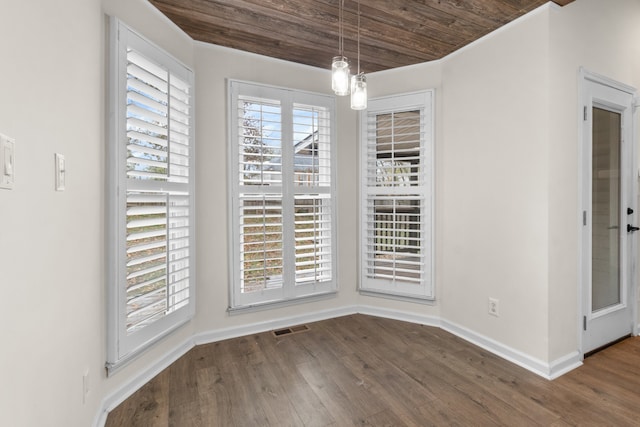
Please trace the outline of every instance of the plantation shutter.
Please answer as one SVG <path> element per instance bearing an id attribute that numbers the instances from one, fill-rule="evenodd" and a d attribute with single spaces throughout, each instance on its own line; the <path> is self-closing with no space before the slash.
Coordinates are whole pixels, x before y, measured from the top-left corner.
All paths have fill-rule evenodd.
<path id="1" fill-rule="evenodd" d="M 304 105 L 296 104 L 293 111 L 293 131 L 294 151 L 293 155 L 295 195 L 294 202 L 295 276 L 296 286 L 308 283 L 331 281 L 333 272 L 332 254 L 332 228 L 331 167 L 331 130 L 327 109 Z"/>
<path id="2" fill-rule="evenodd" d="M 365 127 L 362 140 L 363 164 L 362 237 L 362 273 L 361 290 L 379 292 L 411 297 L 432 298 L 432 274 L 431 207 L 433 166 L 431 136 L 431 92 L 375 100 L 371 100 L 364 119 Z"/>
<path id="3" fill-rule="evenodd" d="M 117 40 L 115 53 L 118 59 L 116 80 L 118 92 L 115 96 L 119 115 L 114 127 L 115 140 L 112 148 L 114 155 L 113 179 L 117 182 L 112 206 L 116 216 L 113 227 L 119 238 L 114 247 L 114 259 L 120 267 L 113 280 L 116 291 L 113 299 L 117 305 L 110 325 L 117 331 L 111 334 L 116 342 L 110 353 L 108 366 L 112 367 L 190 318 L 193 312 L 191 260 L 193 256 L 193 207 L 191 166 L 193 161 L 192 136 L 192 72 L 119 22 L 115 21 Z"/>
<path id="4" fill-rule="evenodd" d="M 333 204 L 333 174 L 331 167 L 333 131 L 331 121 L 334 101 L 329 97 L 240 82 L 230 81 L 231 126 L 230 153 L 232 240 L 232 309 L 287 300 L 334 291 L 335 241 L 335 208 Z"/>
<path id="5" fill-rule="evenodd" d="M 242 294 L 260 293 L 282 288 L 283 280 L 283 243 L 284 235 L 283 231 L 282 122 L 282 108 L 280 100 L 246 96 L 239 96 L 236 111 L 238 134 L 237 140 L 238 156 L 234 163 L 238 163 L 239 207 L 239 214 L 240 290 Z"/>

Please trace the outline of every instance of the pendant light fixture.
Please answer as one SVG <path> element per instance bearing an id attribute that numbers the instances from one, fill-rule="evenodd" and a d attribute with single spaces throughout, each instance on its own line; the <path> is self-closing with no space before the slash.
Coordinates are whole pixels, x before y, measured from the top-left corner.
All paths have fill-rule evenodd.
<path id="1" fill-rule="evenodd" d="M 344 5 L 344 0 L 339 0 L 339 55 L 334 57 L 332 63 L 332 88 L 336 95 L 341 96 L 349 95 L 349 84 L 350 72 L 348 60 L 344 55 L 343 23 Z"/>
<path id="2" fill-rule="evenodd" d="M 362 110 L 367 108 L 367 91 L 366 78 L 364 74 L 360 69 L 360 0 L 358 0 L 357 7 L 357 66 L 358 74 L 351 76 L 351 108 L 355 110 Z"/>

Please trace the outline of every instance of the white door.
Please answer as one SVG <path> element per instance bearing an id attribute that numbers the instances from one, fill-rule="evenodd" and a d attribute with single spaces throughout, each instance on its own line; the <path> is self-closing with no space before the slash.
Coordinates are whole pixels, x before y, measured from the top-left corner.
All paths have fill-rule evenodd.
<path id="1" fill-rule="evenodd" d="M 638 218 L 636 202 L 636 170 L 633 115 L 634 89 L 625 86 L 600 77 L 585 74 L 583 81 L 584 100 L 583 111 L 583 261 L 582 353 L 587 353 L 633 333 L 633 301 L 635 258 L 635 242 Z"/>

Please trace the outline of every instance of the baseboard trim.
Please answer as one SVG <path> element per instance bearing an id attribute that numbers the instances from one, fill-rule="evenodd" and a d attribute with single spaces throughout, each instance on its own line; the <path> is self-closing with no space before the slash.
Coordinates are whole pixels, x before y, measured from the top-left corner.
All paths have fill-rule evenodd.
<path id="1" fill-rule="evenodd" d="M 196 345 L 206 344 L 232 338 L 249 335 L 311 322 L 319 321 L 328 319 L 357 313 L 357 306 L 346 306 L 338 308 L 309 313 L 301 315 L 286 317 L 252 324 L 201 333 L 194 336 L 194 341 Z"/>
<path id="2" fill-rule="evenodd" d="M 547 363 L 503 344 L 497 341 L 471 330 L 446 320 L 442 320 L 441 327 L 445 330 L 502 358 L 534 373 L 546 379 L 551 380 L 572 369 L 580 365 L 576 361 L 577 352 L 565 356 L 551 363 Z"/>
<path id="3" fill-rule="evenodd" d="M 438 327 L 442 326 L 439 318 L 435 316 L 427 316 L 419 314 L 377 307 L 373 306 L 362 305 L 357 307 L 357 313 L 391 319 L 429 326 Z"/>
<path id="4" fill-rule="evenodd" d="M 549 363 L 544 362 L 452 322 L 447 321 L 438 317 L 365 305 L 352 305 L 333 309 L 280 318 L 268 321 L 211 331 L 197 334 L 182 343 L 152 364 L 149 368 L 140 373 L 103 400 L 100 410 L 93 423 L 93 427 L 104 427 L 108 413 L 148 382 L 195 346 L 282 328 L 354 314 L 363 314 L 441 328 L 506 360 L 524 368 L 544 378 L 552 380 L 581 365 L 580 354 L 576 351 Z"/>
<path id="5" fill-rule="evenodd" d="M 582 365 L 579 353 L 575 351 L 550 363 L 544 362 L 480 334 L 449 321 L 443 320 L 435 316 L 428 316 L 370 306 L 361 306 L 357 309 L 359 313 L 398 320 L 435 327 L 439 327 L 508 361 L 524 368 L 546 379 L 552 380 Z"/>
<path id="6" fill-rule="evenodd" d="M 500 357 L 539 375 L 548 379 L 549 368 L 547 364 L 540 360 L 529 356 L 521 352 L 483 335 L 449 321 L 443 320 L 441 327 L 445 330 Z"/>
<path id="7" fill-rule="evenodd" d="M 579 352 L 575 351 L 551 362 L 550 365 L 550 373 L 548 379 L 553 380 L 578 367 L 583 364 L 581 356 Z"/>

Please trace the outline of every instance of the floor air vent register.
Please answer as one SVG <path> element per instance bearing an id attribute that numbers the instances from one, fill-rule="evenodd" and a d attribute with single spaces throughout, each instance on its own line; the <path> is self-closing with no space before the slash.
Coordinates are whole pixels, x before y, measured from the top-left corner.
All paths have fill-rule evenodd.
<path id="1" fill-rule="evenodd" d="M 275 330 L 272 331 L 273 335 L 277 337 L 292 334 L 308 331 L 309 329 L 310 328 L 306 325 L 297 325 L 299 326 L 294 326 L 292 327 Z"/>

